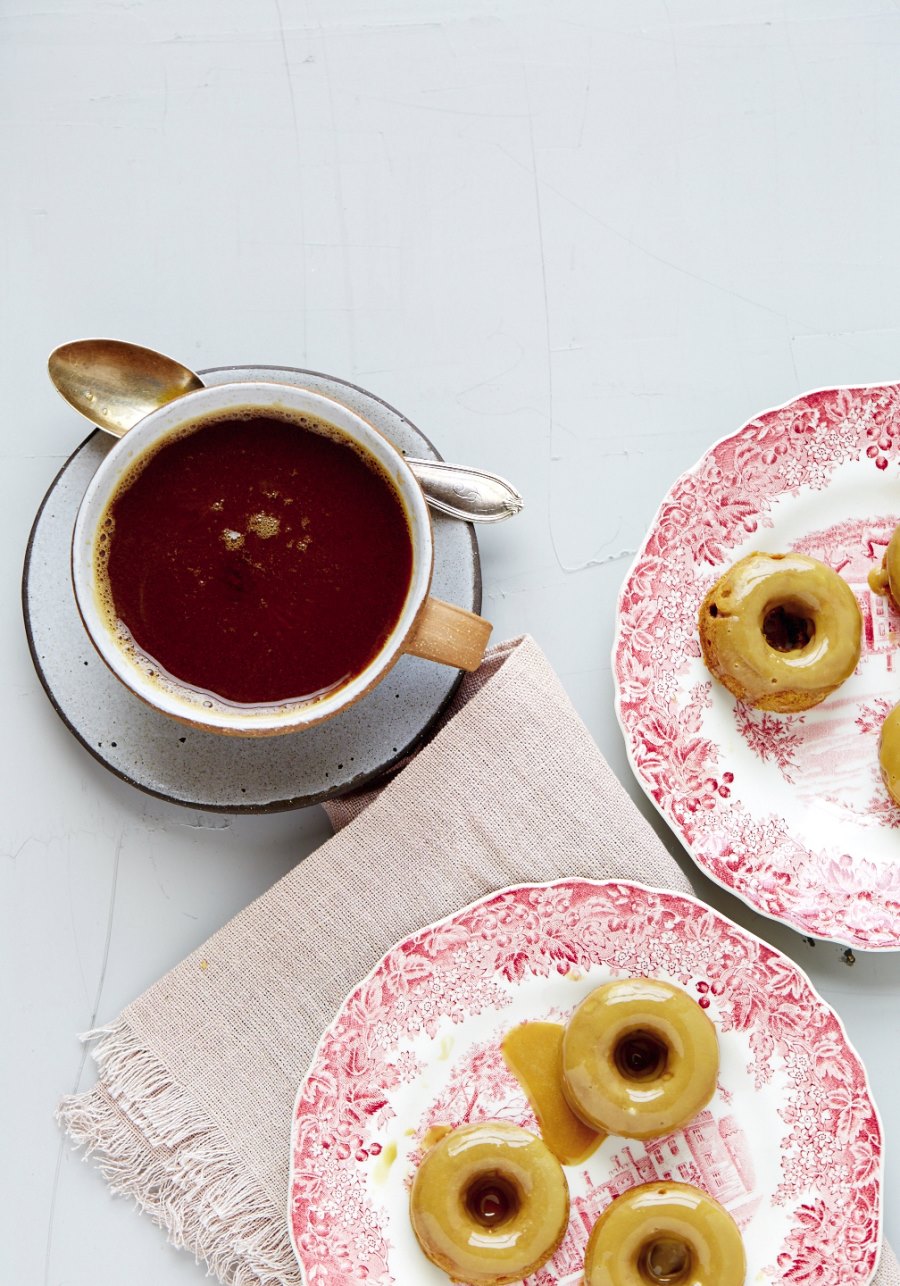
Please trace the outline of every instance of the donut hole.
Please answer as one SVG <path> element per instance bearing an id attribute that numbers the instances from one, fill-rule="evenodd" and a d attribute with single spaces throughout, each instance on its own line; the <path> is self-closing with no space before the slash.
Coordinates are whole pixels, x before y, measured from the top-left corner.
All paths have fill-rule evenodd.
<path id="1" fill-rule="evenodd" d="M 616 1043 L 614 1051 L 614 1059 L 617 1070 L 626 1079 L 632 1081 L 642 1081 L 659 1078 L 665 1072 L 668 1062 L 668 1046 L 654 1033 L 644 1029 L 636 1029 L 622 1035 Z"/>
<path id="2" fill-rule="evenodd" d="M 516 1216 L 521 1206 L 521 1199 L 517 1185 L 506 1176 L 495 1171 L 476 1175 L 468 1185 L 464 1194 L 464 1202 L 467 1212 L 476 1223 L 487 1229 L 498 1228 Z"/>
<path id="3" fill-rule="evenodd" d="M 691 1278 L 693 1266 L 693 1256 L 689 1245 L 677 1237 L 659 1236 L 646 1243 L 642 1248 L 638 1264 L 641 1280 L 652 1286 L 679 1286 Z"/>
<path id="4" fill-rule="evenodd" d="M 815 621 L 808 607 L 804 604 L 797 601 L 789 601 L 769 606 L 763 618 L 762 631 L 767 642 L 772 649 L 782 653 L 787 653 L 802 650 L 807 647 L 815 636 Z"/>

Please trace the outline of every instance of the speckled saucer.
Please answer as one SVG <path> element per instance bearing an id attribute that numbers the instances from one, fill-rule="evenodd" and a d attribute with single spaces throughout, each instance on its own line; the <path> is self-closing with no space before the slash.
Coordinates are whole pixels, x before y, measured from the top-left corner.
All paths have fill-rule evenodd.
<path id="1" fill-rule="evenodd" d="M 98 429 L 80 445 L 57 475 L 35 519 L 24 566 L 23 609 L 32 656 L 43 685 L 62 719 L 91 754 L 118 776 L 147 792 L 186 806 L 229 812 L 258 812 L 300 807 L 349 792 L 386 770 L 423 740 L 456 690 L 461 672 L 407 655 L 365 698 L 327 722 L 293 734 L 255 740 L 224 737 L 187 728 L 144 705 L 114 677 L 94 650 L 78 614 L 70 577 L 70 547 L 76 512 L 88 482 L 114 440 Z M 306 387 L 343 403 L 373 424 L 404 453 L 421 458 L 442 458 L 429 441 L 400 413 L 365 390 L 327 375 L 290 368 L 235 366 L 201 372 L 208 386 L 238 380 L 269 380 Z M 478 613 L 481 602 L 480 560 L 472 526 L 433 513 L 435 559 L 432 593 Z"/>

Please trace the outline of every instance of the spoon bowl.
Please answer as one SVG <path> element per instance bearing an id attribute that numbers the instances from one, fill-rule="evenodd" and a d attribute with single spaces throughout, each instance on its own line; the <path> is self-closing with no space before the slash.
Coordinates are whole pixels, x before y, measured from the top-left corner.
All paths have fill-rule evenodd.
<path id="1" fill-rule="evenodd" d="M 122 341 L 106 339 L 91 339 L 71 342 L 55 349 L 47 362 L 52 383 L 69 404 L 103 430 L 120 438 L 151 411 L 185 394 L 203 387 L 202 379 L 175 360 L 149 349 Z"/>

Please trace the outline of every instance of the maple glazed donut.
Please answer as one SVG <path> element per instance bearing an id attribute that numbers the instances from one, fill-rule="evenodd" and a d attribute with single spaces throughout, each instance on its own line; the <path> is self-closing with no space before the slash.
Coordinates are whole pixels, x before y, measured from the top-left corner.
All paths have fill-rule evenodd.
<path id="1" fill-rule="evenodd" d="M 595 1130 L 644 1140 L 668 1133 L 689 1122 L 709 1101 L 715 1090 L 719 1064 L 718 1041 L 713 1023 L 696 1002 L 682 990 L 663 981 L 628 977 L 597 988 L 575 1010 L 566 1028 L 562 1048 L 563 1091 L 572 1111 Z"/>
<path id="2" fill-rule="evenodd" d="M 868 577 L 869 587 L 877 594 L 883 597 L 890 597 L 896 606 L 900 607 L 900 525 L 894 531 L 888 545 L 880 567 L 871 571 Z"/>
<path id="3" fill-rule="evenodd" d="M 891 710 L 882 724 L 879 741 L 879 761 L 882 779 L 887 790 L 894 802 L 900 804 L 900 704 L 896 704 Z"/>
<path id="4" fill-rule="evenodd" d="M 427 1152 L 415 1176 L 410 1195 L 410 1216 L 415 1236 L 428 1259 L 455 1280 L 479 1286 L 497 1286 L 517 1282 L 538 1270 L 556 1252 L 567 1230 L 569 1209 L 568 1186 L 560 1163 L 538 1137 L 506 1121 L 488 1121 L 465 1125 L 449 1132 Z"/>
<path id="5" fill-rule="evenodd" d="M 676 1182 L 659 1182 L 637 1186 L 614 1199 L 595 1224 L 586 1247 L 584 1286 L 745 1286 L 746 1258 L 742 1236 L 734 1220 L 719 1203 L 696 1187 Z"/>
<path id="6" fill-rule="evenodd" d="M 852 674 L 859 660 L 862 634 L 861 614 L 853 590 L 833 569 L 816 559 L 797 553 L 777 554 L 753 553 L 735 563 L 709 591 L 700 608 L 698 622 L 703 660 L 711 672 L 737 699 L 764 710 L 786 713 L 806 710 L 822 701 Z"/>

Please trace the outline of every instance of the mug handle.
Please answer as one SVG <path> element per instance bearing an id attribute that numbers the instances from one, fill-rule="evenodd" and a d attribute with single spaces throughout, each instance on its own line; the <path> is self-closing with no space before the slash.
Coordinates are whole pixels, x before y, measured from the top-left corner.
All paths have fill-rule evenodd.
<path id="1" fill-rule="evenodd" d="M 404 644 L 404 651 L 409 654 L 468 671 L 475 671 L 481 663 L 492 628 L 491 623 L 469 611 L 434 597 L 427 597 Z"/>

